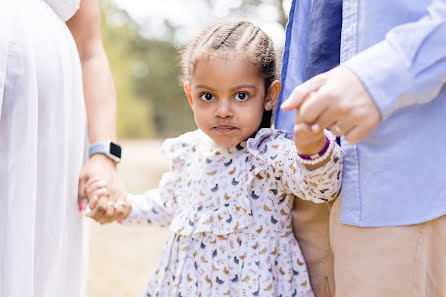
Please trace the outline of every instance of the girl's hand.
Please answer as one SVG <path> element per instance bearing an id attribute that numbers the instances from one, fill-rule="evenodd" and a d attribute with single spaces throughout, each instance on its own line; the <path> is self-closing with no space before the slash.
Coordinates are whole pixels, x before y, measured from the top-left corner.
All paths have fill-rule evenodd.
<path id="1" fill-rule="evenodd" d="M 127 217 L 131 210 L 131 206 L 127 200 L 127 193 L 121 197 L 116 201 L 111 201 L 109 197 L 105 182 L 97 178 L 92 178 L 87 182 L 86 187 L 86 191 L 89 202 L 88 206 L 91 210 L 91 212 L 85 215 L 91 218 L 102 224 L 111 222 L 116 221 L 121 221 Z"/>
<path id="2" fill-rule="evenodd" d="M 321 129 L 317 126 L 312 127 L 302 121 L 299 113 L 297 111 L 296 118 L 294 128 L 294 141 L 298 152 L 302 155 L 310 156 L 319 153 L 324 147 L 326 143 L 326 140 L 323 129 Z"/>
<path id="3" fill-rule="evenodd" d="M 311 156 L 317 154 L 323 150 L 327 142 L 323 129 L 316 125 L 310 126 L 303 121 L 300 117 L 299 112 L 296 112 L 296 119 L 294 129 L 294 140 L 297 150 L 299 154 L 307 156 Z M 329 162 L 330 158 L 328 158 L 323 161 L 319 163 L 312 165 L 305 165 L 306 168 L 310 170 L 314 170 L 323 166 L 328 162 Z"/>

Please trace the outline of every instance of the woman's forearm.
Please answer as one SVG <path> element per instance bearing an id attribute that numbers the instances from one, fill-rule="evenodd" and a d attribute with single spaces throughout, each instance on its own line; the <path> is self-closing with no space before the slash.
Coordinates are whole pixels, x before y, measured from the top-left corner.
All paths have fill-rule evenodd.
<path id="1" fill-rule="evenodd" d="M 102 46 L 98 49 L 98 53 L 82 62 L 84 92 L 88 121 L 88 131 L 90 143 L 106 140 L 116 141 L 116 129 L 117 107 L 116 93 L 108 61 Z"/>
<path id="2" fill-rule="evenodd" d="M 67 25 L 73 35 L 78 51 L 82 69 L 84 94 L 87 113 L 89 136 L 90 143 L 107 140 L 116 141 L 116 119 L 117 109 L 116 94 L 110 69 L 102 42 L 100 24 L 100 14 L 98 0 L 82 0 L 79 9 L 71 19 L 67 21 Z M 89 200 L 86 194 L 86 183 L 92 178 L 98 178 L 104 181 L 107 185 L 109 196 L 97 202 L 101 205 L 107 205 L 108 201 L 120 201 L 124 198 L 125 188 L 116 172 L 116 162 L 103 154 L 94 154 L 84 165 L 80 173 L 78 189 L 78 200 L 81 210 Z M 103 223 L 110 222 L 112 218 L 100 211 L 103 207 L 92 211 L 91 217 Z"/>
<path id="3" fill-rule="evenodd" d="M 100 24 L 100 13 L 98 0 L 89 0 L 87 1 L 82 1 L 79 10 L 67 23 L 76 43 L 82 67 L 84 93 L 87 112 L 89 136 L 90 143 L 105 140 L 116 140 L 116 123 L 117 109 L 116 94 L 112 77 L 108 61 L 102 42 Z"/>

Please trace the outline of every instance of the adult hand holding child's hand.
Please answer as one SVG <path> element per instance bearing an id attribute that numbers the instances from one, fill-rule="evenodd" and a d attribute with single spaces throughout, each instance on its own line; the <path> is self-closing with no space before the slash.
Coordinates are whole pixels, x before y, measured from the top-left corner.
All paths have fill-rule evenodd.
<path id="1" fill-rule="evenodd" d="M 107 223 L 115 221 L 119 221 L 125 219 L 131 211 L 131 206 L 127 199 L 127 195 L 125 191 L 119 200 L 113 201 L 109 198 L 109 194 L 106 183 L 100 179 L 95 177 L 89 180 L 86 185 L 86 193 L 88 197 L 89 201 L 88 205 L 91 211 L 85 215 L 89 217 L 100 223 Z"/>
<path id="2" fill-rule="evenodd" d="M 345 67 L 339 66 L 325 73 L 316 76 L 297 87 L 293 91 L 290 96 L 281 106 L 282 110 L 287 110 L 297 109 L 296 113 L 301 120 L 314 130 L 318 130 L 324 128 L 328 128 L 337 136 L 345 135 L 346 140 L 351 143 L 355 143 L 360 141 L 369 134 L 372 129 L 378 124 L 381 119 L 381 114 L 373 99 L 355 74 Z"/>
<path id="3" fill-rule="evenodd" d="M 79 180 L 78 199 L 79 199 L 80 211 L 84 209 L 87 203 L 92 211 L 86 215 L 101 223 L 108 223 L 118 219 L 124 218 L 125 212 L 124 206 L 121 203 L 126 201 L 127 192 L 124 184 L 121 180 L 117 172 L 115 163 L 110 159 L 108 157 L 101 154 L 94 154 L 87 162 L 82 169 Z M 93 196 L 87 194 L 87 189 L 92 183 L 100 181 L 102 182 L 102 188 L 106 189 L 105 193 L 99 192 L 97 194 L 96 199 L 92 200 Z"/>

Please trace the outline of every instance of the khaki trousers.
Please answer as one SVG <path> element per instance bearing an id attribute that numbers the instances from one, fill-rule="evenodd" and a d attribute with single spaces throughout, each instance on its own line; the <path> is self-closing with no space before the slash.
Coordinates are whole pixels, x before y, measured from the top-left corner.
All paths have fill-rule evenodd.
<path id="1" fill-rule="evenodd" d="M 362 228 L 346 225 L 340 223 L 340 215 L 341 197 L 333 203 L 319 204 L 296 199 L 293 209 L 293 225 L 295 234 L 307 263 L 311 281 L 316 297 L 446 297 L 446 216 L 424 223 L 410 226 L 371 228 Z"/>

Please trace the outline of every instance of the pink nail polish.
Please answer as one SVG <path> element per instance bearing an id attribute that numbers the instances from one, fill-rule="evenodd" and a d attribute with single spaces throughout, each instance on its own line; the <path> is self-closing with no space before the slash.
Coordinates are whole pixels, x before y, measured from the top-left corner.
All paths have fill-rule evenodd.
<path id="1" fill-rule="evenodd" d="M 83 211 L 83 207 L 80 203 L 78 206 L 79 210 L 79 212 L 82 212 Z"/>
<path id="2" fill-rule="evenodd" d="M 120 224 L 122 224 L 122 220 L 120 220 L 116 221 Z"/>

